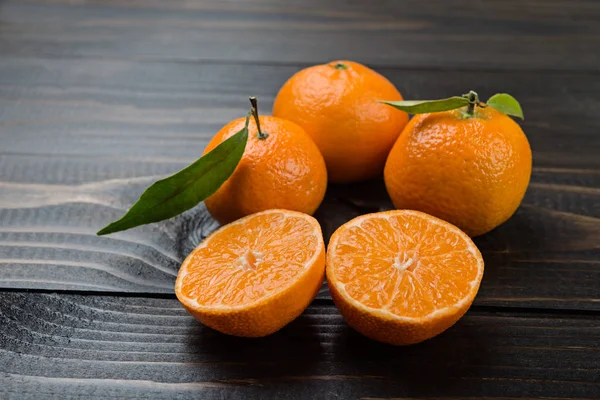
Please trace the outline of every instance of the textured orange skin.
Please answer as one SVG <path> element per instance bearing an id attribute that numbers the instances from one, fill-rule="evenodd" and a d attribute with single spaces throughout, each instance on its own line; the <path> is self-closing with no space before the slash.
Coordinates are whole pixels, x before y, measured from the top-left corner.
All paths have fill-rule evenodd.
<path id="1" fill-rule="evenodd" d="M 324 277 L 325 255 L 325 250 L 323 246 L 317 259 L 314 264 L 310 266 L 308 271 L 290 287 L 264 302 L 258 303 L 251 307 L 228 311 L 208 310 L 196 310 L 183 303 L 184 308 L 197 320 L 203 324 L 225 334 L 243 337 L 263 337 L 276 332 L 295 319 L 306 309 L 318 293 L 322 285 Z"/>
<path id="2" fill-rule="evenodd" d="M 225 310 L 214 309 L 197 309 L 190 305 L 181 289 L 181 277 L 178 276 L 175 288 L 177 297 L 187 311 L 196 319 L 203 324 L 223 333 L 243 337 L 264 337 L 277 331 L 299 316 L 308 306 L 318 293 L 323 283 L 325 264 L 325 247 L 321 238 L 318 250 L 318 255 L 313 263 L 307 267 L 307 271 L 295 281 L 289 287 L 273 296 L 249 307 Z M 183 261 L 182 268 L 191 261 L 193 256 L 193 252 Z M 320 226 L 314 220 L 315 226 L 321 236 Z M 210 235 L 218 234 L 218 230 Z"/>
<path id="3" fill-rule="evenodd" d="M 384 171 L 384 177 L 387 190 L 396 208 L 422 211 L 452 223 L 472 237 L 484 234 L 506 221 L 513 215 L 523 198 L 530 179 L 532 163 L 532 156 L 528 140 L 518 124 L 509 117 L 491 108 L 477 109 L 474 118 L 464 118 L 461 110 L 417 115 L 408 123 L 389 154 Z"/>
<path id="4" fill-rule="evenodd" d="M 388 154 L 394 142 L 408 121 L 408 114 L 377 102 L 381 100 L 403 100 L 400 92 L 384 77 L 365 66 L 351 61 L 335 61 L 327 64 L 314 66 L 301 70 L 289 79 L 280 90 L 274 102 L 273 115 L 290 120 L 303 127 L 316 143 L 324 157 L 331 182 L 340 183 L 354 182 L 374 178 L 381 175 Z M 348 69 L 335 69 L 337 63 L 345 64 Z"/>
<path id="5" fill-rule="evenodd" d="M 327 253 L 326 270 L 327 282 L 332 299 L 345 320 L 351 327 L 365 336 L 374 340 L 394 345 L 409 345 L 418 343 L 431 338 L 445 331 L 457 322 L 466 312 L 470 307 L 475 298 L 479 286 L 479 282 L 474 293 L 466 299 L 465 303 L 448 311 L 442 315 L 424 320 L 405 320 L 397 319 L 385 314 L 371 312 L 357 306 L 343 295 L 338 288 L 339 283 L 335 275 L 335 259 L 332 254 Z M 330 245 L 338 240 L 338 236 L 343 235 L 347 225 L 353 221 L 351 221 L 336 230 L 329 241 Z M 378 215 L 392 215 L 403 210 L 392 210 L 394 211 L 379 212 Z M 482 261 L 482 257 L 477 249 L 478 258 Z"/>
<path id="6" fill-rule="evenodd" d="M 324 160 L 315 144 L 302 128 L 292 122 L 269 116 L 260 116 L 261 129 L 270 135 L 265 139 L 258 139 L 255 121 L 251 120 L 249 126 L 249 137 L 243 157 L 232 175 L 215 193 L 205 200 L 205 205 L 212 216 L 222 224 L 228 223 L 247 215 L 269 209 L 284 209 L 301 212 L 312 215 L 323 200 L 327 185 L 327 173 Z M 205 154 L 244 127 L 245 117 L 233 121 L 222 128 L 213 138 L 205 150 Z"/>

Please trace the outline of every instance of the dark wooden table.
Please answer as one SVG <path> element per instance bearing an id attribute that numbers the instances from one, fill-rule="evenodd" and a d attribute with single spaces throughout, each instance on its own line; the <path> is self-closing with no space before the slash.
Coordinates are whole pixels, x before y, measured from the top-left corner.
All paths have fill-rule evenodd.
<path id="1" fill-rule="evenodd" d="M 77 398 L 413 398 L 600 398 L 600 3 L 596 1 L 475 1 L 210 0 L 196 1 L 131 0 L 127 1 L 0 0 L 0 399 Z M 521 100 L 527 118 L 522 124 L 535 153 L 532 181 L 522 206 L 510 221 L 477 241 L 487 265 L 479 295 L 468 314 L 446 333 L 416 346 L 395 348 L 367 340 L 347 327 L 324 289 L 300 318 L 273 336 L 255 340 L 227 337 L 202 326 L 185 313 L 172 292 L 180 260 L 216 226 L 201 205 L 173 220 L 105 237 L 95 237 L 96 230 L 121 215 L 152 180 L 180 169 L 199 156 L 211 136 L 222 124 L 247 112 L 247 95 L 257 95 L 267 111 L 280 85 L 299 68 L 340 58 L 366 63 L 386 76 L 409 98 L 439 98 L 477 90 L 484 98 L 496 92 L 509 92 Z M 391 207 L 381 181 L 331 188 L 317 215 L 327 236 L 341 223 L 362 213 Z"/>

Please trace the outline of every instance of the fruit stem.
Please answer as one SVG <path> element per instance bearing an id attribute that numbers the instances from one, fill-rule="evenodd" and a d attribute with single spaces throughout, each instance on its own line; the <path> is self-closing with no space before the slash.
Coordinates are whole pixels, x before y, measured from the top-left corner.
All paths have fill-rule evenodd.
<path id="1" fill-rule="evenodd" d="M 474 112 L 475 105 L 480 105 L 478 94 L 472 90 L 470 90 L 468 94 L 463 96 L 469 100 L 469 102 L 468 107 L 466 112 L 469 116 L 473 116 Z"/>
<path id="2" fill-rule="evenodd" d="M 257 127 L 257 138 L 261 140 L 262 140 L 266 139 L 269 135 L 269 134 L 261 130 L 258 112 L 257 99 L 254 95 L 248 98 L 251 104 L 252 108 L 252 110 L 251 111 L 256 123 Z"/>
<path id="3" fill-rule="evenodd" d="M 343 70 L 348 69 L 348 66 L 345 64 L 341 62 L 339 62 L 334 65 L 335 70 L 336 69 L 339 70 Z"/>

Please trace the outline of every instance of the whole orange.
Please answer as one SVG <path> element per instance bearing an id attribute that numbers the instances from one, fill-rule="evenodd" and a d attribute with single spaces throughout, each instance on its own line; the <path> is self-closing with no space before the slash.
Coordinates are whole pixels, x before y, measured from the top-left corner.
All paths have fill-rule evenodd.
<path id="1" fill-rule="evenodd" d="M 391 150 L 385 166 L 384 179 L 389 194 L 396 208 L 422 211 L 443 219 L 457 226 L 471 236 L 477 236 L 488 232 L 508 219 L 515 212 L 523 198 L 530 179 L 532 162 L 531 150 L 527 138 L 517 123 L 491 107 L 478 109 L 470 118 L 461 109 L 435 113 L 417 115 L 409 122 Z"/>
<path id="2" fill-rule="evenodd" d="M 349 61 L 335 61 L 326 64 L 314 66 L 301 70 L 290 78 L 280 90 L 274 102 L 273 115 L 293 121 L 305 129 L 314 140 L 324 157 L 330 182 L 342 183 L 360 181 L 380 176 L 384 167 L 386 158 L 394 142 L 408 121 L 408 114 L 379 103 L 378 100 L 402 100 L 401 94 L 386 78 L 367 67 L 358 63 Z"/>
<path id="3" fill-rule="evenodd" d="M 267 138 L 259 138 L 255 121 L 251 119 L 249 124 L 248 139 L 243 156 L 232 175 L 215 193 L 205 200 L 205 205 L 212 216 L 223 225 L 247 215 L 261 211 L 276 208 L 313 214 L 323 199 L 327 184 L 327 174 L 324 160 L 316 145 L 302 128 L 294 123 L 283 119 L 269 116 L 259 116 L 261 131 L 267 134 Z M 205 154 L 242 129 L 245 123 L 245 117 L 233 121 L 222 128 L 213 138 L 205 150 Z"/>

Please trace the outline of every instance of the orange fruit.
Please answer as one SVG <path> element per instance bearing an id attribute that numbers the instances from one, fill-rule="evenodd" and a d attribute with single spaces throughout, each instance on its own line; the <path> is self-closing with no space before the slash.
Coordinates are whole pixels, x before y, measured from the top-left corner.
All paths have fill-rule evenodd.
<path id="1" fill-rule="evenodd" d="M 367 337 L 383 342 L 398 345 L 405 345 L 420 342 L 439 334 L 454 324 L 468 309 L 477 293 L 484 269 L 484 262 L 478 249 L 466 234 L 447 222 L 418 211 L 396 210 L 360 216 L 341 226 L 332 236 L 328 246 L 326 274 L 330 292 L 336 305 L 349 325 Z"/>
<path id="2" fill-rule="evenodd" d="M 473 117 L 466 118 L 462 109 L 414 116 L 397 140 L 388 157 L 384 173 L 385 185 L 396 208 L 419 210 L 441 218 L 457 226 L 471 236 L 477 236 L 486 233 L 510 218 L 522 201 L 530 179 L 532 163 L 531 151 L 527 138 L 517 123 L 507 116 L 489 107 L 478 109 Z"/>
<path id="3" fill-rule="evenodd" d="M 303 127 L 316 143 L 324 157 L 331 182 L 340 183 L 360 181 L 374 178 L 382 174 L 386 158 L 394 142 L 408 121 L 408 114 L 379 103 L 378 100 L 403 100 L 400 92 L 383 76 L 363 65 L 349 61 L 335 61 L 326 64 L 313 66 L 302 70 L 291 77 L 280 90 L 274 102 L 273 115 L 290 120 Z"/>
<path id="4" fill-rule="evenodd" d="M 227 334 L 246 337 L 261 337 L 275 332 L 300 315 L 316 295 L 323 282 L 325 263 L 325 250 L 320 226 L 314 218 L 306 214 L 283 210 L 270 210 L 245 217 L 221 228 L 206 238 L 183 262 L 176 280 L 175 292 L 182 305 L 200 322 L 214 329 Z"/>
<path id="5" fill-rule="evenodd" d="M 258 138 L 255 120 L 251 119 L 249 125 L 249 135 L 244 154 L 233 174 L 215 193 L 205 200 L 205 205 L 212 216 L 222 224 L 228 223 L 244 216 L 261 211 L 278 208 L 313 214 L 323 200 L 327 185 L 327 172 L 323 158 L 315 144 L 302 128 L 292 122 L 279 118 L 261 115 L 259 120 L 262 131 L 269 135 L 264 139 Z M 245 123 L 245 117 L 233 121 L 223 127 L 213 138 L 203 153 L 208 153 L 219 144 L 242 129 Z"/>

